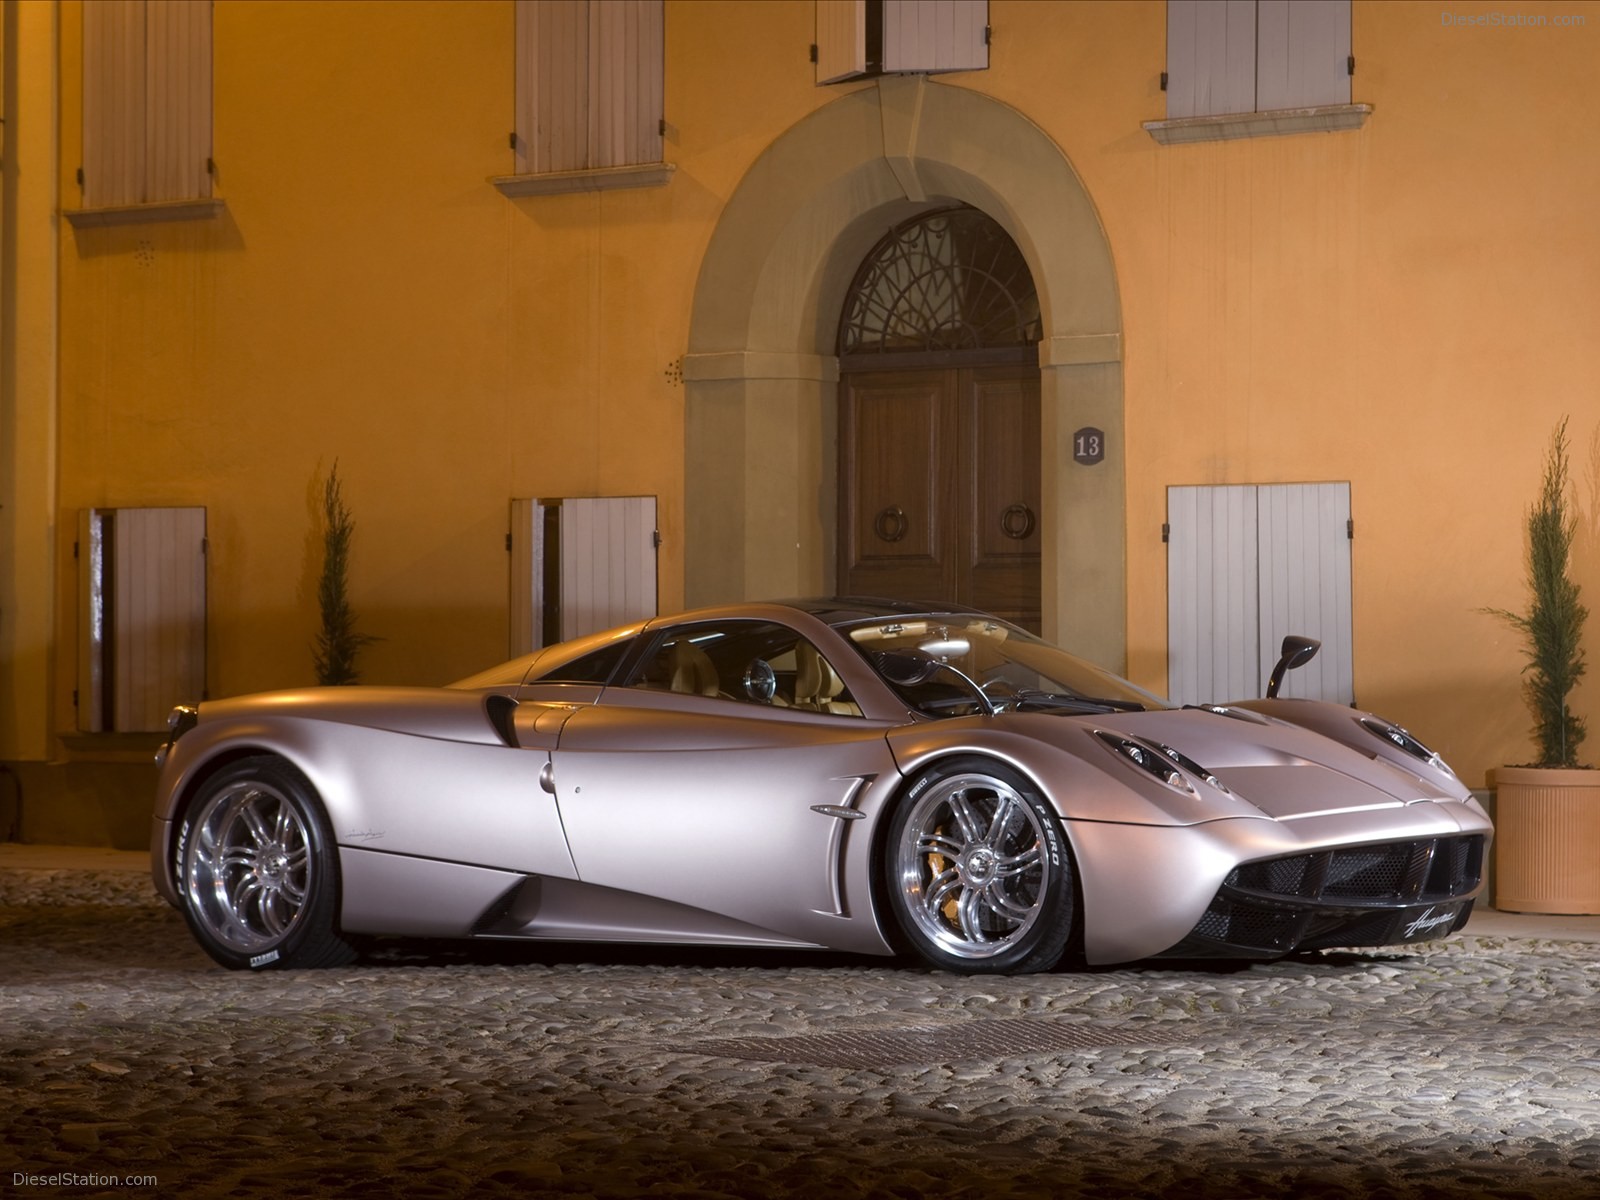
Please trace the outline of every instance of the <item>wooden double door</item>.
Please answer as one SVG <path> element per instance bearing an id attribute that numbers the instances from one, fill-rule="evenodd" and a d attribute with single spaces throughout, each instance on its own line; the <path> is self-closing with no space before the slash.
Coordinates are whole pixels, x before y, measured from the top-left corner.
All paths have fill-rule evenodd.
<path id="1" fill-rule="evenodd" d="M 961 603 L 989 611 L 1038 632 L 1041 615 L 1040 385 L 1038 367 L 1030 363 L 1012 365 L 956 366 L 843 373 L 840 386 L 840 475 L 839 588 L 840 594 Z"/>

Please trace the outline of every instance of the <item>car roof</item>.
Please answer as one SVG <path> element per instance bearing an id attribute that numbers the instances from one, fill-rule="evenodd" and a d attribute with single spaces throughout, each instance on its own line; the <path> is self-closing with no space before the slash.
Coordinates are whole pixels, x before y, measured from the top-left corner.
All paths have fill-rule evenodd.
<path id="1" fill-rule="evenodd" d="M 960 605 L 896 600 L 878 597 L 807 597 L 781 600 L 774 603 L 802 611 L 836 628 L 863 622 L 888 618 L 948 614 L 979 614 L 979 610 Z"/>

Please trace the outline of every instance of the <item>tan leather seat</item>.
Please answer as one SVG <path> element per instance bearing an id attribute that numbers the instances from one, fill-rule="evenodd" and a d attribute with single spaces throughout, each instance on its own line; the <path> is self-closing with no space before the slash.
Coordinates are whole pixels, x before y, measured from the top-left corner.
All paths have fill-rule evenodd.
<path id="1" fill-rule="evenodd" d="M 824 658 L 809 643 L 801 642 L 795 646 L 796 655 L 795 708 L 804 710 L 849 715 L 860 715 L 860 709 L 853 701 L 837 699 L 844 690 L 843 681 Z"/>
<path id="2" fill-rule="evenodd" d="M 714 697 L 719 694 L 719 681 L 717 672 L 708 656 L 691 642 L 678 641 L 669 648 L 670 690 L 675 693 L 694 694 Z"/>

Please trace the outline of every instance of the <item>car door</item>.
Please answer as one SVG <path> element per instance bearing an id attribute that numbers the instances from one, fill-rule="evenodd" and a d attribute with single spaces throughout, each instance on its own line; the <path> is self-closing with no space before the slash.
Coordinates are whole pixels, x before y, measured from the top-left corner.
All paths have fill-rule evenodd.
<path id="1" fill-rule="evenodd" d="M 563 723 L 551 766 L 561 815 L 580 880 L 732 918 L 749 929 L 749 940 L 848 946 L 854 917 L 868 915 L 862 949 L 882 949 L 870 922 L 870 899 L 845 866 L 865 853 L 870 823 L 860 805 L 875 789 L 892 787 L 895 769 L 882 722 L 865 719 L 820 653 L 791 630 L 774 622 L 726 621 L 665 629 L 626 679 L 605 689 L 598 704 L 574 711 Z"/>

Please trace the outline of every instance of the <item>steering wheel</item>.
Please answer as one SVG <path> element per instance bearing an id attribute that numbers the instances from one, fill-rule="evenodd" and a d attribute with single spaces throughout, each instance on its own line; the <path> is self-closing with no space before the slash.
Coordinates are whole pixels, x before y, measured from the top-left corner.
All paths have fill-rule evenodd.
<path id="1" fill-rule="evenodd" d="M 776 692 L 776 673 L 769 663 L 762 659 L 756 659 L 750 663 L 743 677 L 743 688 L 747 698 L 758 703 L 771 703 Z"/>

